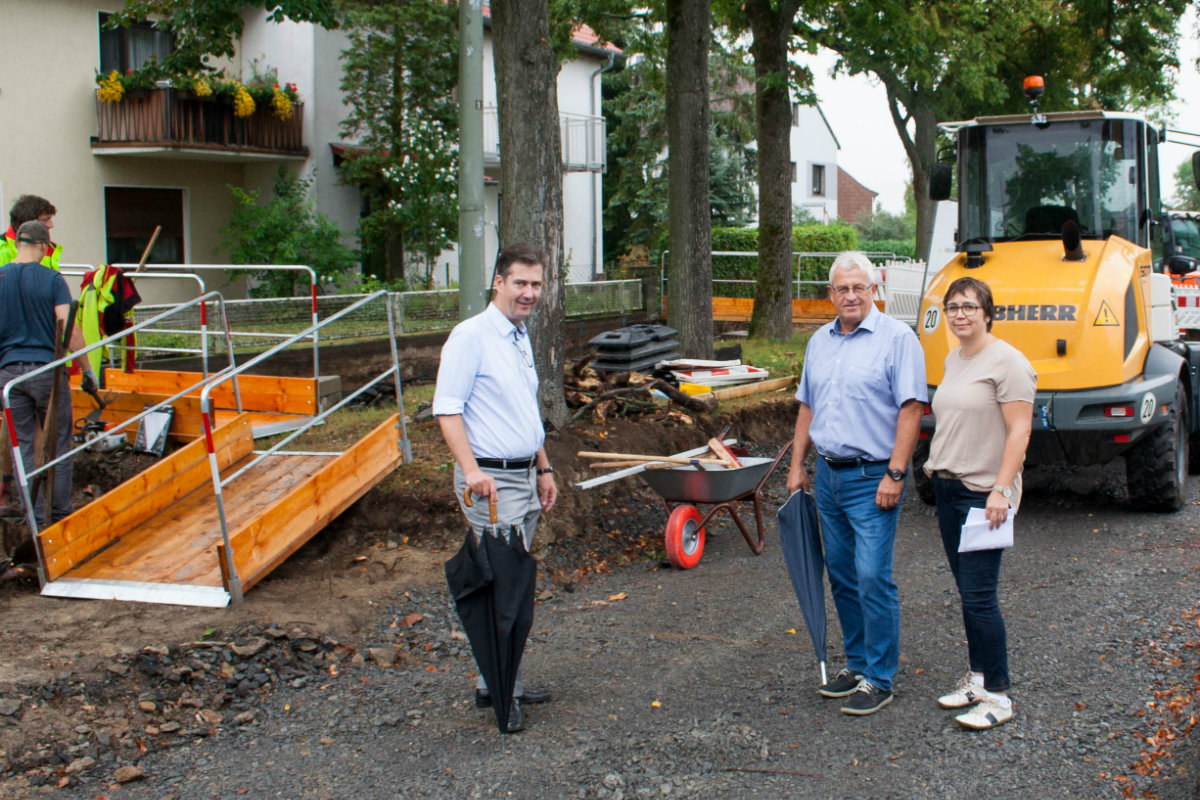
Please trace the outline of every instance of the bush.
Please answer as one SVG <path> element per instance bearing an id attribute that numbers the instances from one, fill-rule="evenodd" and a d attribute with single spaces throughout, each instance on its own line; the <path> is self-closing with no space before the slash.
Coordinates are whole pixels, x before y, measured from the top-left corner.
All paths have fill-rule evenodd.
<path id="1" fill-rule="evenodd" d="M 859 242 L 859 249 L 868 252 L 894 252 L 898 258 L 915 258 L 915 242 L 910 239 L 877 239 L 875 240 L 864 240 Z"/>
<path id="2" fill-rule="evenodd" d="M 793 226 L 792 245 L 793 252 L 837 252 L 856 249 L 857 239 L 854 229 L 845 223 L 838 222 L 828 225 L 815 223 Z M 758 230 L 754 228 L 714 228 L 712 232 L 712 251 L 732 251 L 756 254 L 758 247 Z M 742 256 L 713 256 L 713 279 L 732 279 L 753 280 L 757 278 L 758 262 L 756 255 Z M 832 258 L 805 258 L 803 262 L 801 279 L 825 281 Z"/>
<path id="3" fill-rule="evenodd" d="M 335 223 L 315 211 L 313 201 L 308 197 L 311 180 L 289 177 L 281 167 L 276 178 L 272 197 L 259 206 L 259 190 L 247 192 L 236 186 L 228 186 L 235 199 L 232 220 L 220 232 L 226 237 L 217 250 L 230 252 L 232 264 L 307 265 L 315 271 L 319 280 L 331 280 L 359 266 L 357 252 L 341 242 L 342 233 Z M 235 275 L 246 273 L 262 283 L 251 288 L 250 295 L 257 297 L 293 297 L 295 281 L 300 280 L 300 273 L 245 270 L 238 270 Z"/>

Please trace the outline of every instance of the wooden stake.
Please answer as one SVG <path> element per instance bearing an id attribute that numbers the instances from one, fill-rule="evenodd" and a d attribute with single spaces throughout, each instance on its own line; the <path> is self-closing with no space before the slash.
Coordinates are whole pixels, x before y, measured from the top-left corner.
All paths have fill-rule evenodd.
<path id="1" fill-rule="evenodd" d="M 635 454 L 580 451 L 576 455 L 583 458 L 591 458 L 611 460 L 621 460 L 639 463 L 652 462 L 659 462 L 688 465 L 695 463 L 710 464 L 725 464 L 721 459 L 711 458 L 689 458 L 673 456 L 662 456 Z"/>

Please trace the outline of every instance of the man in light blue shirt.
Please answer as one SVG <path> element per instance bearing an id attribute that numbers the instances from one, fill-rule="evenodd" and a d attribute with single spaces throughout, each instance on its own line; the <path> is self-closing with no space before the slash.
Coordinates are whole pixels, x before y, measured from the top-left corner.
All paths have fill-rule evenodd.
<path id="1" fill-rule="evenodd" d="M 526 321 L 536 306 L 542 290 L 544 254 L 528 244 L 516 244 L 501 250 L 496 260 L 492 301 L 484 311 L 456 325 L 443 347 L 432 409 L 455 461 L 454 488 L 469 525 L 478 532 L 490 523 L 486 504 L 478 502 L 467 508 L 462 499 L 468 486 L 475 497 L 489 499 L 497 506 L 499 522 L 504 526 L 521 525 L 528 549 L 540 514 L 553 508 L 558 494 L 552 470 L 544 446 L 545 435 L 537 400 L 538 381 Z M 518 669 L 514 708 L 507 727 L 511 733 L 522 729 L 523 721 L 519 705 L 549 701 L 550 692 L 526 687 Z M 491 699 L 481 675 L 477 681 L 475 698 L 477 707 L 490 707 Z"/>
<path id="2" fill-rule="evenodd" d="M 829 274 L 829 293 L 838 317 L 814 333 L 807 346 L 802 375 L 796 396 L 800 403 L 787 486 L 789 491 L 808 490 L 808 477 L 803 465 L 810 446 L 817 450 L 815 495 L 824 538 L 826 565 L 843 635 L 847 666 L 819 690 L 824 697 L 847 698 L 841 712 L 857 716 L 872 714 L 893 700 L 892 683 L 899 661 L 899 598 L 892 575 L 895 532 L 909 463 L 928 396 L 923 353 L 911 328 L 879 311 L 874 302 L 875 268 L 863 253 L 847 252 L 836 257 Z"/>

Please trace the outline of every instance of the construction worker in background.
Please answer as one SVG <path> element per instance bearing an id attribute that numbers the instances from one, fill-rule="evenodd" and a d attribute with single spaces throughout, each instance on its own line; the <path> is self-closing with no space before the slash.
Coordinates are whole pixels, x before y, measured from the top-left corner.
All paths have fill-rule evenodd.
<path id="1" fill-rule="evenodd" d="M 69 320 L 70 292 L 62 275 L 39 268 L 37 260 L 50 240 L 48 229 L 37 220 L 24 223 L 17 231 L 18 255 L 15 261 L 0 268 L 0 388 L 55 361 L 57 345 L 56 322 L 71 328 L 65 332 L 73 352 L 84 347 L 82 332 Z M 19 442 L 22 464 L 26 475 L 35 468 L 34 439 L 37 430 L 54 414 L 56 419 L 55 442 L 50 454 L 53 459 L 70 450 L 73 430 L 70 391 L 65 373 L 55 370 L 42 372 L 10 389 L 8 420 Z M 47 526 L 68 516 L 72 508 L 72 461 L 68 459 L 55 468 L 52 490 L 38 519 L 40 525 Z M 84 391 L 96 391 L 96 379 L 83 355 L 75 357 L 76 365 L 82 370 Z M 35 506 L 40 498 L 31 497 Z M 51 408 L 52 394 L 57 396 Z"/>
<path id="2" fill-rule="evenodd" d="M 34 195 L 22 195 L 10 209 L 10 225 L 0 245 L 0 266 L 12 262 L 16 259 L 17 251 L 16 231 L 26 222 L 35 220 L 41 223 L 50 231 L 53 227 L 53 218 L 57 212 L 55 206 L 42 197 Z M 44 255 L 39 263 L 58 271 L 63 247 L 52 242 L 46 246 Z"/>
<path id="3" fill-rule="evenodd" d="M 24 223 L 38 220 L 49 232 L 53 227 L 53 218 L 57 212 L 55 206 L 44 198 L 36 195 L 26 194 L 19 197 L 10 210 L 10 224 L 0 245 L 0 266 L 15 262 L 18 251 L 17 232 Z M 12 459 L 7 430 L 0 428 L 0 494 L 0 511 L 4 510 L 14 497 L 12 485 L 13 477 Z M 52 243 L 46 244 L 44 256 L 39 260 L 42 265 L 58 271 L 63 246 Z"/>

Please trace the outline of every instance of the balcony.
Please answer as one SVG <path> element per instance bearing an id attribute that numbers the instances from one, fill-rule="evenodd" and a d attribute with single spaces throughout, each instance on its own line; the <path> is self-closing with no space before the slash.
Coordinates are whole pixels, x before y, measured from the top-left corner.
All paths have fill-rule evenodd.
<path id="1" fill-rule="evenodd" d="M 563 170 L 569 172 L 589 171 L 603 173 L 606 169 L 606 123 L 604 117 L 560 112 L 560 130 L 562 138 Z M 500 163 L 498 113 L 496 107 L 489 106 L 484 108 L 484 161 L 486 166 L 496 166 Z"/>
<path id="2" fill-rule="evenodd" d="M 297 102 L 289 120 L 280 120 L 270 108 L 258 107 L 248 118 L 235 117 L 231 98 L 225 96 L 198 98 L 188 92 L 167 88 L 130 92 L 118 104 L 96 100 L 99 135 L 92 138 L 92 153 L 101 156 L 131 155 L 194 160 L 241 161 L 249 159 L 286 160 L 308 158 L 308 149 L 303 143 L 303 104 Z"/>

